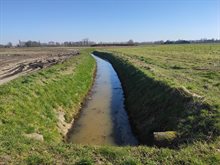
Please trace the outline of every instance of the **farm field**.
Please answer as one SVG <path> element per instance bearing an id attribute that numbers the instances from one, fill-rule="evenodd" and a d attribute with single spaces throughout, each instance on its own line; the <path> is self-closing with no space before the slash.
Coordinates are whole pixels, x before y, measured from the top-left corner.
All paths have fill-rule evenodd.
<path id="1" fill-rule="evenodd" d="M 74 0 L 42 0 L 38 1 L 18 0 L 0 0 L 0 165 L 137 165 L 220 165 L 220 0 Z"/>
<path id="2" fill-rule="evenodd" d="M 220 105 L 220 48 L 220 44 L 191 44 L 189 45 L 155 45 L 142 47 L 118 48 L 109 49 L 114 53 L 118 53 L 124 57 L 127 60 L 139 68 L 145 71 L 148 76 L 166 82 L 168 85 L 173 86 L 183 87 L 192 92 L 199 97 L 203 97 L 211 104 L 216 104 Z"/>
<path id="3" fill-rule="evenodd" d="M 60 63 L 73 56 L 78 54 L 78 50 L 76 49 L 70 48 L 62 49 L 64 48 L 59 48 L 55 47 L 57 48 L 34 48 L 30 49 L 26 48 L 1 48 L 0 51 L 0 68 L 1 66 L 0 75 L 0 84 L 2 84 L 27 73 L 30 73 L 37 70 L 48 67 L 55 64 Z"/>
<path id="4" fill-rule="evenodd" d="M 173 99 L 173 95 L 167 100 L 163 98 L 168 96 L 171 89 L 178 89 L 182 94 L 188 98 L 193 99 L 196 103 L 207 104 L 210 109 L 204 109 L 201 118 L 197 118 L 194 113 L 184 113 L 188 117 L 185 123 L 185 127 L 180 126 L 177 130 L 187 134 L 192 129 L 187 126 L 195 125 L 199 123 L 201 127 L 196 127 L 198 134 L 194 132 L 196 135 L 193 140 L 188 143 L 181 143 L 177 148 L 173 148 L 142 145 L 133 147 L 127 146 L 106 146 L 73 144 L 65 142 L 65 136 L 67 132 L 68 126 L 76 117 L 80 109 L 82 103 L 92 85 L 96 66 L 95 61 L 91 55 L 95 48 L 80 49 L 77 56 L 75 48 L 40 48 L 18 49 L 13 52 L 9 49 L 0 49 L 0 58 L 9 62 L 9 66 L 19 65 L 21 61 L 27 61 L 31 60 L 36 61 L 50 57 L 56 57 L 60 54 L 72 54 L 69 56 L 52 65 L 28 72 L 9 82 L 0 85 L 0 164 L 105 164 L 137 165 L 147 164 L 220 164 L 220 158 L 219 120 L 220 102 L 220 45 L 212 44 L 208 45 L 160 45 L 129 47 L 97 48 L 96 51 L 101 52 L 106 52 L 102 56 L 110 61 L 118 74 L 125 90 L 126 107 L 128 110 L 128 114 L 135 109 L 136 113 L 140 106 L 141 115 L 143 118 L 150 107 L 160 109 L 168 107 L 166 113 L 163 112 L 160 119 L 169 118 L 171 114 L 167 113 L 172 107 L 167 106 L 172 101 L 179 101 L 179 95 L 177 100 Z M 152 101 L 151 98 L 160 103 L 169 103 L 164 106 L 157 107 L 153 104 L 146 108 L 140 101 L 147 100 Z M 164 127 L 164 123 L 172 125 L 173 122 L 161 120 L 160 129 L 155 131 L 173 131 L 170 126 Z M 132 70 L 124 70 L 127 77 L 117 69 L 117 62 L 126 69 Z M 28 54 L 25 57 L 14 61 L 14 54 Z M 144 83 L 152 79 L 158 83 L 152 85 Z M 140 115 L 137 119 L 148 124 L 147 118 L 139 119 Z M 148 92 L 156 92 L 157 98 L 153 94 L 147 97 Z M 170 89 L 156 88 L 162 84 Z M 6 68 L 5 62 L 1 62 L 1 73 L 3 67 Z M 4 56 L 11 54 L 13 58 L 8 59 Z M 158 93 L 168 91 L 163 97 Z M 208 122 L 207 130 L 201 131 Z M 126 80 L 130 80 L 128 86 L 126 86 Z M 139 94 L 141 91 L 142 100 Z M 133 92 L 133 88 L 138 93 Z M 155 114 L 160 116 L 160 112 Z M 129 96 L 127 92 L 131 92 Z M 138 99 L 134 100 L 134 96 Z"/>
<path id="5" fill-rule="evenodd" d="M 187 141 L 195 139 L 208 139 L 214 136 L 214 134 L 219 135 L 220 121 L 220 51 L 220 44 L 191 44 L 189 45 L 154 45 L 125 48 L 113 48 L 102 50 L 104 52 L 110 52 L 110 54 L 103 55 L 101 56 L 110 60 L 117 69 L 118 67 L 119 76 L 121 73 L 122 80 L 127 79 L 124 83 L 127 90 L 128 110 L 130 106 L 130 113 L 134 115 L 136 119 L 135 120 L 140 118 L 143 121 L 136 125 L 139 129 L 151 132 L 155 130 L 161 131 L 178 130 L 180 135 L 187 137 Z M 141 124 L 147 119 L 151 122 L 145 125 Z M 154 124 L 152 121 L 159 124 L 150 128 Z M 139 115 L 134 112 L 142 111 Z M 145 77 L 149 80 L 146 80 L 139 77 Z M 140 100 L 135 98 L 140 95 Z M 125 65 L 124 67 L 116 66 L 118 65 Z M 127 70 L 124 73 L 120 70 Z M 137 105 L 143 105 L 138 108 Z M 133 71 L 133 74 L 128 74 Z M 125 74 L 129 75 L 126 78 Z M 133 80 L 133 83 L 128 83 Z M 134 67 L 132 71 L 131 67 Z M 140 72 L 139 74 L 135 72 Z"/>

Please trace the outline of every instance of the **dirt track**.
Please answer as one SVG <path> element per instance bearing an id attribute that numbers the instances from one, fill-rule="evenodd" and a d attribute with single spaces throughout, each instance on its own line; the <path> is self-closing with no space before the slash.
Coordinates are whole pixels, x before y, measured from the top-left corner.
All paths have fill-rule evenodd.
<path id="1" fill-rule="evenodd" d="M 79 51 L 73 48 L 1 48 L 0 51 L 0 85 L 18 77 L 22 75 L 48 67 L 55 64 L 60 63 L 75 55 L 79 55 Z"/>

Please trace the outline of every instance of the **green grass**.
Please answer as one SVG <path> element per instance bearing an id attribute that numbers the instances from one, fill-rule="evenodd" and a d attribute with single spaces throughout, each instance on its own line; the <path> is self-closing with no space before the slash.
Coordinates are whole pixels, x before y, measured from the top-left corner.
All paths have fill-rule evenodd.
<path id="1" fill-rule="evenodd" d="M 220 135 L 220 88 L 219 84 L 220 80 L 220 44 L 191 44 L 189 45 L 155 45 L 124 48 L 117 48 L 101 49 L 105 52 L 110 52 L 110 54 L 101 54 L 102 57 L 110 60 L 119 74 L 125 90 L 127 98 L 126 104 L 131 118 L 135 121 L 134 128 L 138 132 L 145 135 L 140 135 L 141 140 L 147 139 L 147 135 L 155 131 L 177 131 L 184 141 L 188 141 L 202 139 L 209 139 Z"/>
<path id="2" fill-rule="evenodd" d="M 81 103 L 87 94 L 91 86 L 93 79 L 93 74 L 95 70 L 95 61 L 89 54 L 90 51 L 82 51 L 81 56 L 76 56 L 65 62 L 26 76 L 19 78 L 4 85 L 0 86 L 0 122 L 1 120 L 0 128 L 1 132 L 0 137 L 0 153 L 5 153 L 5 151 L 9 151 L 10 153 L 17 153 L 25 151 L 28 146 L 23 142 L 30 143 L 30 139 L 25 138 L 23 134 L 37 133 L 43 135 L 45 143 L 58 143 L 62 141 L 63 137 L 59 132 L 57 126 L 58 119 L 57 118 L 56 111 L 61 110 L 65 113 L 66 122 L 70 122 L 80 109 Z"/>
<path id="3" fill-rule="evenodd" d="M 149 147 L 145 146 L 131 147 L 93 146 L 86 146 L 74 144 L 68 144 L 63 141 L 63 137 L 59 132 L 57 126 L 57 121 L 55 111 L 59 109 L 65 112 L 65 117 L 68 122 L 77 114 L 80 104 L 90 88 L 92 81 L 93 72 L 95 68 L 95 60 L 89 55 L 92 50 L 82 50 L 81 55 L 76 56 L 62 64 L 55 65 L 51 67 L 29 75 L 21 77 L 6 84 L 0 86 L 0 165 L 2 161 L 7 164 L 105 164 L 133 165 L 146 164 L 210 164 L 214 165 L 220 164 L 220 146 L 219 139 L 210 143 L 204 142 L 195 142 L 190 145 L 181 145 L 178 150 L 166 148 Z M 45 137 L 43 142 L 26 138 L 22 135 L 35 132 L 41 134 Z M 182 66 L 178 65 L 173 67 L 179 71 Z M 215 74 L 211 75 L 215 80 Z M 150 71 L 148 74 L 151 75 Z"/>
<path id="4" fill-rule="evenodd" d="M 207 102 L 220 108 L 220 84 L 219 86 L 220 78 L 220 44 L 192 44 L 188 45 L 157 45 L 140 47 L 122 48 L 114 48 L 107 51 L 118 53 L 124 58 L 140 69 L 144 71 L 148 76 L 160 81 L 166 82 L 168 85 L 176 87 L 183 86 L 194 93 L 205 97 L 205 99 Z"/>
<path id="5" fill-rule="evenodd" d="M 73 144 L 67 144 L 63 143 L 55 144 L 49 144 L 51 143 L 44 144 L 33 141 L 28 149 L 24 152 L 17 152 L 17 154 L 11 154 L 11 163 L 14 164 L 101 164 L 105 165 L 107 164 L 132 165 L 153 164 L 157 165 L 164 164 L 197 164 L 199 165 L 203 164 L 218 165 L 220 161 L 219 151 L 215 149 L 220 146 L 220 144 L 195 143 L 194 145 L 184 146 L 178 150 L 173 150 L 166 148 L 161 148 L 141 146 L 137 147 L 122 147 L 100 146 L 85 146 Z M 6 152 L 1 156 L 6 158 Z"/>

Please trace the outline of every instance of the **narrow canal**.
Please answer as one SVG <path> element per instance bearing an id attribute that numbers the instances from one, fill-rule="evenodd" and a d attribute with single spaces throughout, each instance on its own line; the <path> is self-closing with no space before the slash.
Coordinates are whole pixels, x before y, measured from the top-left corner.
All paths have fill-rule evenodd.
<path id="1" fill-rule="evenodd" d="M 82 109 L 79 118 L 75 121 L 70 133 L 70 137 L 69 141 L 73 143 L 82 144 L 105 145 L 135 145 L 138 143 L 131 130 L 127 114 L 124 108 L 124 96 L 122 87 L 119 79 L 115 71 L 110 63 L 96 56 L 92 55 L 95 59 L 97 63 L 97 71 L 95 80 L 94 84 L 92 88 L 91 95 Z"/>

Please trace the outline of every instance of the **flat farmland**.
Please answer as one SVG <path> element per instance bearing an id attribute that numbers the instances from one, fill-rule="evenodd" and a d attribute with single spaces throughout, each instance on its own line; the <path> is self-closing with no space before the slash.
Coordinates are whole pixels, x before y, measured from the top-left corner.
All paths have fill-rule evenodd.
<path id="1" fill-rule="evenodd" d="M 45 68 L 55 64 L 60 63 L 75 55 L 76 55 L 80 52 L 76 49 L 72 48 L 50 48 L 46 47 L 48 48 L 1 48 L 0 51 L 0 84 L 2 84 L 18 77 L 21 75 Z"/>
<path id="2" fill-rule="evenodd" d="M 219 164 L 220 160 L 219 153 L 220 146 L 219 133 L 219 90 L 220 75 L 219 71 L 220 45 L 215 44 L 191 45 L 156 45 L 129 47 L 119 47 L 88 49 L 80 48 L 79 52 L 74 48 L 26 48 L 0 49 L 1 81 L 6 74 L 16 74 L 18 78 L 11 76 L 13 80 L 8 82 L 0 85 L 0 164 L 126 164 Z M 125 104 L 131 126 L 137 125 L 146 137 L 150 137 L 148 133 L 154 131 L 158 132 L 175 131 L 180 135 L 184 135 L 187 141 L 174 148 L 170 147 L 159 147 L 154 145 L 150 146 L 142 144 L 135 146 L 84 145 L 66 142 L 66 133 L 68 126 L 77 118 L 85 99 L 91 88 L 95 77 L 96 63 L 91 54 L 97 52 L 102 52 L 105 59 L 109 60 L 119 76 L 125 95 Z M 190 99 L 191 106 L 185 107 Z M 207 109 L 203 108 L 203 103 L 208 105 Z M 194 137 L 194 141 L 189 140 Z"/>
<path id="3" fill-rule="evenodd" d="M 189 45 L 160 45 L 144 46 L 125 48 L 112 48 L 107 50 L 119 55 L 133 64 L 145 72 L 148 76 L 158 80 L 166 83 L 171 86 L 177 87 L 181 87 L 195 96 L 203 98 L 207 101 L 219 107 L 220 103 L 220 44 L 191 44 Z"/>

